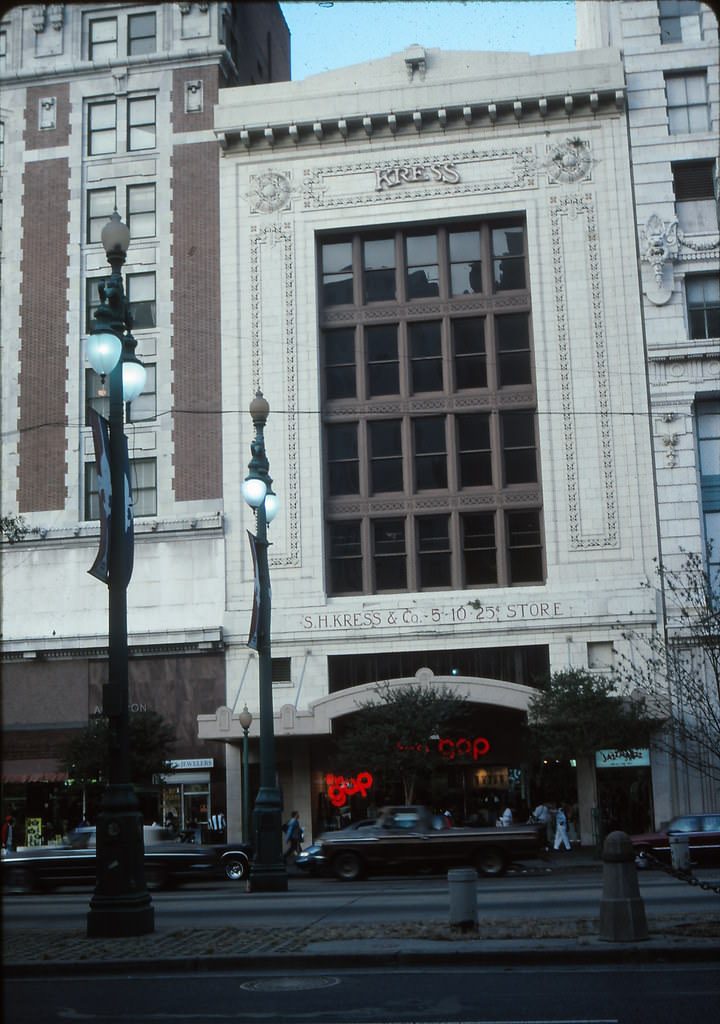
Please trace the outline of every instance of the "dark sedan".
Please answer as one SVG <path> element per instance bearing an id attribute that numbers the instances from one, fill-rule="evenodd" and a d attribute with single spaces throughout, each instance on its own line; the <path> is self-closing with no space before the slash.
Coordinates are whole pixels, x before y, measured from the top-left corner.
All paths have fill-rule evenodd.
<path id="1" fill-rule="evenodd" d="M 250 848 L 242 844 L 217 846 L 184 843 L 173 839 L 162 829 L 145 828 L 144 868 L 146 885 L 149 890 L 170 888 L 181 883 L 225 878 L 235 881 L 247 878 L 251 856 Z M 95 829 L 87 828 L 73 831 L 62 844 L 55 846 L 24 847 L 14 851 L 3 851 L 1 867 L 3 891 L 11 893 L 24 893 L 70 885 L 95 884 Z"/>
<path id="2" fill-rule="evenodd" d="M 671 864 L 670 836 L 683 836 L 687 838 L 691 864 L 707 866 L 720 866 L 720 812 L 706 814 L 685 815 L 674 818 L 658 832 L 633 835 L 631 839 L 636 855 L 638 866 L 645 867 L 652 863 L 652 857 L 666 864 Z"/>

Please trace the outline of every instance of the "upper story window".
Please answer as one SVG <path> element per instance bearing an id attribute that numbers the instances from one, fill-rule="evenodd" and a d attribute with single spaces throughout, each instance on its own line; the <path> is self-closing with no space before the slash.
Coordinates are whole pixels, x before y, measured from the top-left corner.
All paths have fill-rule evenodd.
<path id="1" fill-rule="evenodd" d="M 127 274 L 125 280 L 125 289 L 130 311 L 133 318 L 133 331 L 149 328 L 154 328 L 156 324 L 156 308 L 155 275 L 154 271 L 149 273 Z M 86 330 L 88 334 L 92 329 L 95 311 L 100 304 L 98 289 L 98 284 L 107 278 L 103 277 L 91 278 L 86 281 Z"/>
<path id="2" fill-rule="evenodd" d="M 88 56 L 91 61 L 97 62 L 117 57 L 118 51 L 118 33 L 117 18 L 99 18 L 89 21 L 88 38 Z"/>
<path id="3" fill-rule="evenodd" d="M 676 74 L 666 74 L 665 79 L 669 130 L 670 134 L 683 134 L 707 132 L 710 127 L 710 112 L 707 87 L 707 72 L 703 70 Z"/>
<path id="4" fill-rule="evenodd" d="M 127 49 L 129 55 L 138 55 L 157 52 L 156 39 L 156 16 L 154 12 L 128 15 L 128 36 Z"/>
<path id="5" fill-rule="evenodd" d="M 720 338 L 720 274 L 687 274 L 685 282 L 690 338 L 695 339 L 701 339 Z"/>
<path id="6" fill-rule="evenodd" d="M 332 237 L 320 241 L 318 266 L 321 295 L 326 538 L 328 593 L 340 594 L 524 584 L 544 581 L 541 498 L 525 225 L 516 219 Z M 494 296 L 513 291 L 512 313 Z"/>
<path id="7" fill-rule="evenodd" d="M 89 60 L 97 63 L 120 57 L 140 55 L 157 52 L 156 12 L 142 12 L 114 17 L 88 16 L 86 23 L 87 55 Z M 126 18 L 126 33 L 123 32 Z"/>
<path id="8" fill-rule="evenodd" d="M 119 140 L 125 138 L 125 150 L 129 152 L 153 149 L 156 144 L 156 103 L 154 97 L 131 97 L 127 99 L 92 101 L 88 106 L 88 115 L 87 128 L 88 133 L 87 148 L 88 155 L 92 156 L 113 154 L 118 152 Z"/>
<path id="9" fill-rule="evenodd" d="M 716 195 L 717 187 L 715 160 L 696 160 L 672 163 L 673 182 L 678 222 L 683 231 L 690 234 L 717 231 L 718 216 Z"/>
<path id="10" fill-rule="evenodd" d="M 155 237 L 156 231 L 156 191 L 155 182 L 130 185 L 126 187 L 126 222 L 130 231 L 131 239 Z M 88 243 L 100 242 L 102 230 L 117 205 L 117 191 L 115 187 L 88 190 L 87 196 L 86 239 Z"/>
<path id="11" fill-rule="evenodd" d="M 130 475 L 132 495 L 133 514 L 135 518 L 143 516 L 157 516 L 157 462 L 155 458 L 130 459 Z M 88 521 L 100 519 L 100 514 L 98 480 L 95 462 L 85 463 L 84 495 L 85 499 L 84 519 Z"/>
<path id="12" fill-rule="evenodd" d="M 700 39 L 700 21 L 701 5 L 699 0 L 658 0 L 658 7 L 661 43 L 667 44 Z"/>

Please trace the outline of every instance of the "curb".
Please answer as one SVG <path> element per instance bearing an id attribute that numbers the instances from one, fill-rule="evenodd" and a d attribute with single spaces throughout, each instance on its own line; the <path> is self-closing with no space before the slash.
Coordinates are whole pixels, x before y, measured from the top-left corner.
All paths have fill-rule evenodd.
<path id="1" fill-rule="evenodd" d="M 469 943 L 458 942 L 453 949 L 446 943 L 418 939 L 415 944 L 389 942 L 385 949 L 370 951 L 361 948 L 361 943 L 350 940 L 334 943 L 332 952 L 316 951 L 270 954 L 249 952 L 245 955 L 195 957 L 191 956 L 168 957 L 151 960 L 40 961 L 4 964 L 2 973 L 4 978 L 26 978 L 65 975 L 174 972 L 190 973 L 239 970 L 276 971 L 296 971 L 306 969 L 337 970 L 352 967 L 376 967 L 438 965 L 527 965 L 688 963 L 716 962 L 720 953 L 720 944 L 715 939 L 686 941 L 679 945 L 670 945 L 666 941 L 650 939 L 642 943 L 609 943 L 593 938 L 586 945 L 559 943 L 538 947 L 527 943 L 511 940 L 478 949 L 469 948 Z"/>

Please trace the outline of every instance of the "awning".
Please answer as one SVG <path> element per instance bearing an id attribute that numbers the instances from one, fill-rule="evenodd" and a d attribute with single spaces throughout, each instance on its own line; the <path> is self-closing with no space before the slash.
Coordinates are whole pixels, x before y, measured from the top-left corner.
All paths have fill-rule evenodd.
<path id="1" fill-rule="evenodd" d="M 48 759 L 28 759 L 26 760 L 6 760 L 2 766 L 2 784 L 15 783 L 46 782 L 50 783 L 65 782 L 68 778 L 69 773 L 59 770 L 57 761 Z"/>

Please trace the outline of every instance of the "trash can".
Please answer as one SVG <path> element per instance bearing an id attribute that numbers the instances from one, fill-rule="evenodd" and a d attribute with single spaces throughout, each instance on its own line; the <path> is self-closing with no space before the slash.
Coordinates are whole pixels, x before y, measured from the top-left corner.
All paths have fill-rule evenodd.
<path id="1" fill-rule="evenodd" d="M 458 868 L 448 871 L 448 879 L 450 903 L 450 926 L 463 931 L 475 930 L 477 926 L 477 883 L 478 877 L 476 871 L 471 868 Z"/>
<path id="2" fill-rule="evenodd" d="M 679 834 L 675 835 L 671 834 L 668 837 L 670 846 L 671 862 L 673 869 L 684 872 L 689 872 L 690 868 L 689 843 L 688 836 Z"/>

